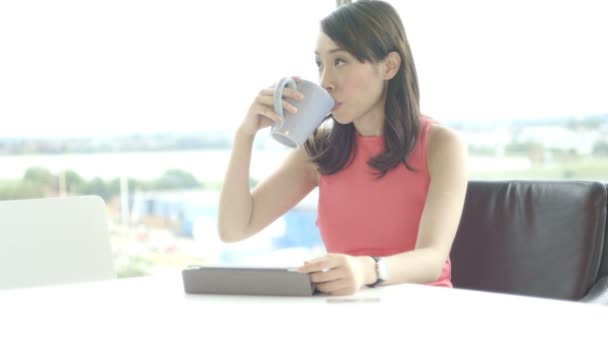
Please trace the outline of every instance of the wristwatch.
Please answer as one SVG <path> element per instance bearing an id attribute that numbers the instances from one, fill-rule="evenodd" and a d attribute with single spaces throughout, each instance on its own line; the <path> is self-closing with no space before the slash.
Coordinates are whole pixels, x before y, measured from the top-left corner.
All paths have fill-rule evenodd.
<path id="1" fill-rule="evenodd" d="M 384 260 L 383 261 L 380 257 L 374 256 L 370 256 L 374 259 L 375 263 L 375 269 L 377 277 L 377 279 L 374 283 L 367 285 L 370 287 L 376 287 L 380 285 L 385 282 L 388 278 L 388 266 Z"/>

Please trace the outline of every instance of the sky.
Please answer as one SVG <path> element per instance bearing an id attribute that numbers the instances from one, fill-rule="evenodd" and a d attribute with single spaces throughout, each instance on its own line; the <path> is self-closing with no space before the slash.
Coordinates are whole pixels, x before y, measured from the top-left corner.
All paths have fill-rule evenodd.
<path id="1" fill-rule="evenodd" d="M 0 119 L 0 137 L 97 136 L 120 134 L 165 132 L 232 131 L 237 127 L 257 92 L 285 75 L 297 75 L 313 80 L 317 78 L 313 52 L 318 32 L 318 21 L 334 8 L 335 0 L 267 0 L 230 2 L 114 0 L 102 1 L 32 1 L 0 1 Z M 446 120 L 486 120 L 512 118 L 577 116 L 608 113 L 608 22 L 605 18 L 608 5 L 602 1 L 582 0 L 560 1 L 526 0 L 501 1 L 465 0 L 457 1 L 392 1 L 402 17 L 417 67 L 421 91 L 421 108 L 424 113 Z"/>

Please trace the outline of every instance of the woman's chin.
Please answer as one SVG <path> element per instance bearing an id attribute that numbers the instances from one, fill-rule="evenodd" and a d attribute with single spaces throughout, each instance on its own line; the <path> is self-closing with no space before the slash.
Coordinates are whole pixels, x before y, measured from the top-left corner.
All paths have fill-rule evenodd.
<path id="1" fill-rule="evenodd" d="M 352 121 L 349 120 L 345 120 L 345 118 L 341 117 L 340 114 L 332 113 L 332 116 L 334 120 L 338 123 L 343 125 L 348 124 Z"/>

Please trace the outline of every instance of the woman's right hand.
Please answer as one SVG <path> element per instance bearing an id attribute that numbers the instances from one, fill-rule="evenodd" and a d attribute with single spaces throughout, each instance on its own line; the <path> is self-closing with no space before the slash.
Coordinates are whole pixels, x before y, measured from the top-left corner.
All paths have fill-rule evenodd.
<path id="1" fill-rule="evenodd" d="M 274 86 L 271 86 L 260 91 L 248 110 L 247 114 L 239 129 L 240 133 L 250 136 L 255 136 L 258 130 L 271 126 L 275 122 L 280 123 L 284 119 L 274 111 L 274 102 L 273 98 L 274 94 Z M 301 100 L 304 98 L 303 94 L 293 89 L 286 87 L 283 91 L 283 109 L 291 113 L 297 113 L 297 108 L 285 100 L 285 98 L 291 98 L 297 100 Z M 300 77 L 293 77 L 297 84 L 300 80 Z"/>

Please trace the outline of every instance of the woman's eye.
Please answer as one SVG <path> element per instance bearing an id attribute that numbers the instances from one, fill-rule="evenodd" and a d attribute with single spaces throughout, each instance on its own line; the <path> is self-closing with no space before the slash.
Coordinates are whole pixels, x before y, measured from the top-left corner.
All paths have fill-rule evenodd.
<path id="1" fill-rule="evenodd" d="M 345 64 L 346 61 L 344 59 L 340 58 L 336 58 L 334 61 L 334 65 L 337 66 L 339 66 Z M 323 66 L 321 61 L 320 60 L 316 60 L 315 63 L 316 64 L 318 69 L 321 70 Z"/>

